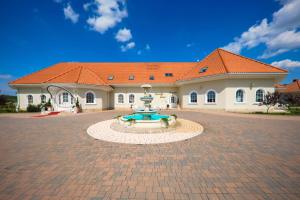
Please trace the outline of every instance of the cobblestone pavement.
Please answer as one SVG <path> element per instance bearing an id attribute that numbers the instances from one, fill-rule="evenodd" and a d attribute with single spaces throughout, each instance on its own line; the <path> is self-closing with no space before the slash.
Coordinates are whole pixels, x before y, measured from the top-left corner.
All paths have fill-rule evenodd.
<path id="1" fill-rule="evenodd" d="M 300 120 L 283 120 L 273 117 L 269 119 L 240 117 L 240 115 L 217 115 L 213 113 L 189 112 L 175 112 L 179 117 L 188 119 L 198 122 L 204 126 L 204 133 L 189 140 L 174 143 L 151 145 L 133 145 L 112 143 L 95 140 L 86 134 L 86 129 L 91 125 L 99 121 L 110 119 L 120 113 L 115 111 L 69 116 L 37 118 L 27 118 L 7 116 L 0 117 L 0 200 L 29 199 L 33 200 L 44 199 L 86 199 L 90 200 L 109 199 L 249 199 L 300 199 Z"/>

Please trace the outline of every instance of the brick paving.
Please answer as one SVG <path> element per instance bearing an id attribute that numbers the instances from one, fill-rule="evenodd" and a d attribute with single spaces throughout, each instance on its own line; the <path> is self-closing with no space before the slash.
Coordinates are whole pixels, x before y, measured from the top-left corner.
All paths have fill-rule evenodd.
<path id="1" fill-rule="evenodd" d="M 86 129 L 91 125 L 99 121 L 109 119 L 116 115 L 120 112 L 113 111 L 72 116 L 37 118 L 27 118 L 6 116 L 0 117 L 0 200 L 27 199 L 33 200 L 44 199 L 86 199 L 90 200 L 109 199 L 236 199 L 300 199 L 300 120 L 281 120 L 274 117 L 267 119 L 242 117 L 238 115 L 217 115 L 212 113 L 190 112 L 177 112 L 178 117 L 189 119 L 201 123 L 205 129 L 204 133 L 189 140 L 175 143 L 151 145 L 132 145 L 111 143 L 95 140 L 86 134 Z"/>

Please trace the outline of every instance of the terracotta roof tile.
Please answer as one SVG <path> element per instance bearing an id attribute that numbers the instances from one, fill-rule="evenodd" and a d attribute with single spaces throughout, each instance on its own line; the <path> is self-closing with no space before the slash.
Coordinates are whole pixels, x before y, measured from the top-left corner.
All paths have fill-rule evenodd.
<path id="1" fill-rule="evenodd" d="M 52 66 L 26 76 L 9 83 L 12 84 L 28 84 L 51 83 L 70 83 L 89 84 L 102 85 L 125 84 L 162 83 L 174 83 L 178 80 L 183 80 L 228 73 L 247 73 L 251 72 L 271 73 L 273 72 L 284 73 L 288 72 L 282 69 L 231 53 L 218 48 L 200 62 L 136 62 L 120 63 L 81 63 L 77 62 L 61 63 Z M 166 77 L 164 73 L 173 73 L 172 77 Z M 202 68 L 207 68 L 206 72 L 200 73 L 199 72 Z M 108 80 L 108 76 L 112 75 L 114 76 L 114 80 Z M 134 75 L 134 80 L 129 80 L 129 75 Z M 150 75 L 154 75 L 154 80 L 149 80 Z"/>

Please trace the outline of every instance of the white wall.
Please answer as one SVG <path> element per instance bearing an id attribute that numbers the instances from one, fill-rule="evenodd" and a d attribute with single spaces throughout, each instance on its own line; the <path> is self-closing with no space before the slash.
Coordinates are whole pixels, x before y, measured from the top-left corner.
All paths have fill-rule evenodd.
<path id="1" fill-rule="evenodd" d="M 223 109 L 229 111 L 261 111 L 265 110 L 265 106 L 259 106 L 256 100 L 256 91 L 261 88 L 265 93 L 270 92 L 274 92 L 274 83 L 275 83 L 273 79 L 226 79 L 228 80 L 223 80 L 207 82 L 192 84 L 184 85 L 179 88 L 179 94 L 181 97 L 181 104 L 182 108 L 193 109 Z M 209 90 L 213 90 L 217 92 L 216 99 L 216 103 L 212 104 L 206 103 L 206 92 Z M 239 88 L 245 91 L 244 95 L 245 101 L 242 103 L 236 103 L 236 92 Z M 198 94 L 198 102 L 195 104 L 189 102 L 189 95 L 191 91 L 196 91 Z"/>
<path id="2" fill-rule="evenodd" d="M 46 100 L 47 102 L 50 97 L 49 93 L 44 89 L 36 87 L 34 88 L 21 88 L 17 89 L 17 95 L 19 99 L 19 106 L 21 110 L 26 110 L 28 105 L 28 95 L 32 95 L 33 97 L 33 104 L 36 105 L 40 104 L 41 102 L 41 96 L 43 93 L 46 97 Z"/>
<path id="3" fill-rule="evenodd" d="M 109 96 L 108 92 L 100 90 L 92 89 L 76 89 L 76 93 L 78 96 L 79 103 L 81 104 L 83 110 L 101 110 L 108 109 L 108 100 Z M 86 93 L 89 92 L 93 92 L 95 96 L 95 103 L 91 104 L 86 103 Z"/>
<path id="4" fill-rule="evenodd" d="M 226 103 L 225 94 L 226 84 L 225 80 L 221 80 L 217 81 L 213 81 L 200 83 L 195 83 L 181 86 L 179 89 L 179 94 L 181 98 L 180 100 L 180 104 L 182 108 L 191 109 L 199 109 L 203 108 L 208 109 L 224 109 L 225 107 L 225 101 Z M 205 98 L 206 92 L 209 90 L 214 90 L 216 93 L 216 103 L 206 103 Z M 193 91 L 197 92 L 197 103 L 190 103 L 190 93 Z"/>
<path id="5" fill-rule="evenodd" d="M 116 87 L 111 93 L 111 107 L 115 108 L 116 109 L 128 109 L 131 107 L 131 103 L 129 103 L 129 95 L 134 93 L 135 97 L 135 101 L 133 105 L 133 107 L 143 107 L 143 102 L 139 99 L 144 95 L 144 91 L 142 88 L 138 87 Z M 172 95 L 173 94 L 177 96 L 177 88 L 173 87 L 152 87 L 150 93 L 154 98 L 151 104 L 153 109 L 154 108 L 160 108 L 165 109 L 167 106 L 167 104 L 170 104 L 170 99 Z M 118 95 L 123 93 L 124 97 L 124 103 L 122 104 L 118 103 Z"/>
<path id="6" fill-rule="evenodd" d="M 226 104 L 225 109 L 228 111 L 262 111 L 266 109 L 265 106 L 259 106 L 257 102 L 256 101 L 256 91 L 259 89 L 263 89 L 265 93 L 270 92 L 274 92 L 274 83 L 275 83 L 273 79 L 233 79 L 231 80 L 227 80 L 226 87 Z M 245 98 L 244 102 L 242 103 L 237 103 L 236 100 L 236 92 L 239 88 L 240 89 L 244 90 L 245 94 L 244 98 Z"/>

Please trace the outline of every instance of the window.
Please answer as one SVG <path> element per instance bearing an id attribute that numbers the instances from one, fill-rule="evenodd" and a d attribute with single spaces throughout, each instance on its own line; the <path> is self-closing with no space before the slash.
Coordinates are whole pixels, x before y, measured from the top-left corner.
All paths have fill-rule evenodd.
<path id="1" fill-rule="evenodd" d="M 68 93 L 67 92 L 63 92 L 62 96 L 63 94 L 63 103 L 66 102 L 68 102 Z"/>
<path id="2" fill-rule="evenodd" d="M 27 96 L 28 100 L 28 104 L 33 104 L 33 96 L 31 95 L 29 95 Z"/>
<path id="3" fill-rule="evenodd" d="M 240 89 L 236 91 L 236 102 L 240 102 L 238 103 L 244 102 L 244 91 Z"/>
<path id="4" fill-rule="evenodd" d="M 87 92 L 86 95 L 86 102 L 87 104 L 91 104 L 95 103 L 95 95 L 91 92 Z"/>
<path id="5" fill-rule="evenodd" d="M 207 71 L 208 67 L 204 67 L 200 69 L 199 72 L 199 73 L 203 73 Z"/>
<path id="6" fill-rule="evenodd" d="M 197 103 L 197 93 L 195 92 L 191 92 L 190 95 L 190 103 Z"/>
<path id="7" fill-rule="evenodd" d="M 264 98 L 264 91 L 262 89 L 258 89 L 256 92 L 256 102 L 263 102 Z"/>
<path id="8" fill-rule="evenodd" d="M 134 94 L 130 94 L 129 97 L 129 103 L 134 103 L 134 98 L 135 98 Z"/>
<path id="9" fill-rule="evenodd" d="M 216 92 L 211 90 L 207 92 L 206 101 L 208 103 L 215 103 L 216 101 Z"/>
<path id="10" fill-rule="evenodd" d="M 173 73 L 165 73 L 165 77 L 173 77 Z"/>
<path id="11" fill-rule="evenodd" d="M 150 75 L 149 78 L 149 80 L 154 80 L 154 78 L 155 80 L 154 75 Z"/>
<path id="12" fill-rule="evenodd" d="M 123 94 L 119 94 L 118 97 L 118 103 L 124 103 L 124 95 Z"/>
<path id="13" fill-rule="evenodd" d="M 176 100 L 175 96 L 171 96 L 171 103 L 173 104 L 177 103 L 175 102 Z"/>
<path id="14" fill-rule="evenodd" d="M 41 95 L 41 103 L 46 103 L 46 96 L 45 95 Z"/>
<path id="15" fill-rule="evenodd" d="M 114 76 L 113 75 L 109 75 L 107 79 L 109 80 L 113 80 L 114 78 Z"/>
<path id="16" fill-rule="evenodd" d="M 129 80 L 134 80 L 135 76 L 134 78 L 134 75 L 130 75 L 129 78 Z"/>

